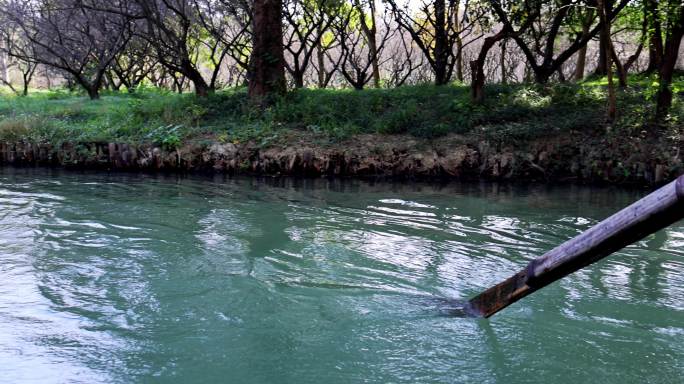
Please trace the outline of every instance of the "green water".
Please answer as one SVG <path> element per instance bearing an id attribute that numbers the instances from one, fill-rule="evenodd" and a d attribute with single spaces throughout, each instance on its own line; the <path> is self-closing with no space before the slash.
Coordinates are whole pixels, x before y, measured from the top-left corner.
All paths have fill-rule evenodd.
<path id="1" fill-rule="evenodd" d="M 517 187 L 486 184 L 410 185 L 353 181 L 246 179 L 64 173 L 53 171 L 0 169 L 0 383 L 505 383 L 676 383 L 684 376 L 684 224 L 678 224 L 533 295 L 489 320 L 453 317 L 454 299 L 465 299 L 523 267 L 526 262 L 643 195 L 645 191 L 579 187 Z"/>

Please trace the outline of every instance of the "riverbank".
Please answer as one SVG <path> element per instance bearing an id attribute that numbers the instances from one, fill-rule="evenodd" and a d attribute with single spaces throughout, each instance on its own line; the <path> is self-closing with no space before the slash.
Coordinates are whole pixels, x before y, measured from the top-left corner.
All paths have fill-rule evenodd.
<path id="1" fill-rule="evenodd" d="M 205 99 L 141 89 L 138 94 L 111 94 L 96 102 L 66 93 L 40 93 L 27 98 L 0 98 L 0 164 L 18 166 L 54 166 L 111 170 L 187 172 L 223 172 L 231 174 L 376 177 L 420 179 L 471 179 L 532 181 L 573 181 L 587 183 L 659 184 L 683 173 L 684 109 L 681 94 L 677 93 L 670 121 L 655 128 L 645 118 L 651 113 L 648 79 L 634 79 L 629 87 L 619 91 L 619 118 L 611 125 L 604 124 L 604 88 L 601 81 L 541 88 L 527 85 L 489 86 L 487 104 L 475 107 L 469 103 L 467 86 L 427 86 L 357 92 L 340 90 L 302 90 L 293 92 L 268 110 L 254 110 L 247 104 L 243 89 L 220 92 Z"/>
<path id="2" fill-rule="evenodd" d="M 573 181 L 586 183 L 641 184 L 660 184 L 684 172 L 684 140 L 677 138 L 630 137 L 611 134 L 572 132 L 562 135 L 506 144 L 476 137 L 451 134 L 436 140 L 420 139 L 404 135 L 363 134 L 335 143 L 322 144 L 309 135 L 291 133 L 280 142 L 262 147 L 251 141 L 237 144 L 206 141 L 192 141 L 173 149 L 147 144 L 93 142 L 89 143 L 64 143 L 58 146 L 25 142 L 0 143 L 0 164 L 18 166 L 56 166 L 83 169 L 184 172 L 219 172 L 233 174 L 305 176 L 309 177 L 338 176 L 425 179 L 503 180 L 518 181 Z"/>

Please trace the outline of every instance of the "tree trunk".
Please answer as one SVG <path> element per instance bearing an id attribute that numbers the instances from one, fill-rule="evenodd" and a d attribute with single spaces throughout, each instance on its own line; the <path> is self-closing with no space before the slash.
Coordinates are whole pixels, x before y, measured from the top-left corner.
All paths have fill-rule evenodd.
<path id="1" fill-rule="evenodd" d="M 627 72 L 625 68 L 617 55 L 617 53 L 614 48 L 614 47 L 611 41 L 610 45 L 611 57 L 612 61 L 615 65 L 616 70 L 618 77 L 619 85 L 622 89 L 627 86 Z"/>
<path id="2" fill-rule="evenodd" d="M 27 96 L 28 94 L 29 83 L 30 83 L 33 71 L 29 68 L 28 72 L 26 72 L 22 73 L 23 83 L 22 96 Z"/>
<path id="3" fill-rule="evenodd" d="M 99 88 L 94 86 L 90 86 L 86 88 L 88 95 L 91 100 L 97 100 L 100 98 L 99 89 Z"/>
<path id="4" fill-rule="evenodd" d="M 607 56 L 608 49 L 605 42 L 603 38 L 599 38 L 599 55 L 596 69 L 594 71 L 594 76 L 603 76 L 607 75 L 608 67 L 607 60 L 609 55 Z"/>
<path id="5" fill-rule="evenodd" d="M 455 5 L 454 18 L 454 27 L 456 31 L 456 51 L 455 56 L 456 76 L 459 82 L 464 82 L 463 69 L 463 42 L 461 36 L 461 25 L 459 16 L 460 2 L 461 1 L 457 1 Z"/>
<path id="6" fill-rule="evenodd" d="M 86 91 L 88 95 L 91 100 L 96 100 L 100 98 L 99 91 L 102 85 L 102 79 L 104 74 L 101 72 L 99 72 L 94 81 L 90 81 L 89 79 L 84 77 L 79 73 L 71 73 L 73 79 L 71 78 L 67 79 L 68 83 L 74 84 L 73 83 L 74 80 L 79 85 Z"/>
<path id="7" fill-rule="evenodd" d="M 380 88 L 380 80 L 379 61 L 377 43 L 376 37 L 377 33 L 375 0 L 367 0 L 369 5 L 370 13 L 371 25 L 369 26 L 366 21 L 366 14 L 361 0 L 355 0 L 354 3 L 360 15 L 360 26 L 366 38 L 368 46 L 372 69 L 372 76 L 375 89 L 376 88 Z"/>
<path id="8" fill-rule="evenodd" d="M 117 83 L 114 79 L 114 77 L 111 72 L 107 71 L 106 76 L 107 79 L 110 86 L 111 86 L 112 90 L 119 92 L 121 88 L 124 84 L 124 80 L 119 77 L 119 81 Z"/>
<path id="9" fill-rule="evenodd" d="M 369 34 L 368 38 L 370 55 L 371 55 L 372 65 L 372 75 L 375 88 L 380 88 L 381 84 L 379 64 L 379 55 L 376 38 L 377 32 L 376 19 L 375 0 L 370 0 L 371 19 L 372 25 L 368 30 Z"/>
<path id="10" fill-rule="evenodd" d="M 661 64 L 659 70 L 659 88 L 657 96 L 656 117 L 656 121 L 661 121 L 666 118 L 671 106 L 673 95 L 671 85 L 675 67 L 677 62 L 679 50 L 684 33 L 684 5 L 680 5 L 678 14 L 671 16 L 672 20 L 668 24 L 667 36 Z"/>
<path id="11" fill-rule="evenodd" d="M 248 92 L 249 98 L 258 104 L 269 103 L 274 96 L 284 94 L 286 90 L 286 83 L 284 69 L 284 49 L 282 39 L 282 0 L 255 0 L 253 16 L 253 47 L 250 62 L 251 71 Z"/>
<path id="12" fill-rule="evenodd" d="M 663 49 L 662 30 L 658 8 L 658 2 L 655 0 L 645 0 L 644 5 L 644 16 L 649 25 L 648 29 L 650 34 L 649 39 L 649 61 L 645 73 L 651 73 L 657 71 L 660 67 L 663 60 Z"/>
<path id="13" fill-rule="evenodd" d="M 459 35 L 456 40 L 456 50 L 457 48 L 455 61 L 456 71 L 456 76 L 459 82 L 464 82 L 463 65 L 463 45 L 462 40 Z"/>
<path id="14" fill-rule="evenodd" d="M 183 92 L 183 88 L 185 80 L 185 76 L 181 75 L 180 79 L 174 74 L 170 74 L 171 77 L 173 81 L 173 85 L 175 89 L 178 94 L 182 94 Z"/>
<path id="15" fill-rule="evenodd" d="M 317 75 L 318 79 L 318 88 L 325 88 L 326 84 L 325 80 L 326 78 L 325 63 L 325 55 L 321 40 L 320 38 L 316 47 L 317 49 L 316 54 L 318 66 L 318 71 Z M 321 26 L 318 26 L 319 30 L 319 36 L 323 36 L 323 32 Z"/>
<path id="16" fill-rule="evenodd" d="M 6 84 L 10 82 L 8 65 L 7 64 L 7 55 L 2 51 L 0 51 L 0 76 L 2 76 L 1 81 Z"/>
<path id="17" fill-rule="evenodd" d="M 574 78 L 577 82 L 583 80 L 586 66 L 586 56 L 587 52 L 588 44 L 585 44 L 579 49 L 577 59 L 575 71 Z M 585 16 L 583 20 L 582 29 L 582 36 L 586 36 L 589 32 L 589 29 L 594 18 L 594 9 L 590 7 L 586 12 Z"/>
<path id="18" fill-rule="evenodd" d="M 553 73 L 549 67 L 541 67 L 543 66 L 535 67 L 531 66 L 531 68 L 534 73 L 534 79 L 535 83 L 542 85 L 548 83 L 549 80 L 553 74 Z"/>
<path id="19" fill-rule="evenodd" d="M 51 78 L 47 69 L 48 68 L 45 68 L 43 73 L 45 78 L 46 87 L 48 90 L 52 90 L 52 83 Z"/>
<path id="20" fill-rule="evenodd" d="M 643 49 L 643 44 L 640 44 L 634 54 L 627 59 L 623 66 L 623 69 L 626 75 L 628 75 L 630 69 L 633 64 L 637 62 L 641 53 Z"/>
<path id="21" fill-rule="evenodd" d="M 587 44 L 578 50 L 578 55 L 575 68 L 574 79 L 575 81 L 579 81 L 583 80 L 586 64 Z"/>
<path id="22" fill-rule="evenodd" d="M 205 80 L 202 75 L 188 59 L 181 60 L 181 69 L 183 70 L 183 74 L 192 82 L 195 90 L 196 95 L 200 97 L 206 97 L 210 93 L 211 89 Z"/>
<path id="23" fill-rule="evenodd" d="M 434 2 L 436 26 L 435 27 L 435 44 L 433 54 L 434 52 L 435 74 L 435 85 L 443 85 L 447 83 L 449 79 L 447 77 L 447 65 L 448 45 L 445 27 L 445 0 L 435 0 Z"/>
<path id="24" fill-rule="evenodd" d="M 207 97 L 210 92 L 210 88 L 206 83 L 202 77 L 200 75 L 199 79 L 196 78 L 191 80 L 193 83 L 195 90 L 196 95 L 200 97 Z"/>
<path id="25" fill-rule="evenodd" d="M 566 78 L 564 73 L 563 70 L 562 66 L 560 66 L 556 72 L 557 72 L 559 81 L 560 83 L 564 83 L 566 82 Z"/>
<path id="26" fill-rule="evenodd" d="M 471 99 L 473 103 L 478 104 L 482 104 L 485 98 L 484 89 L 485 78 L 484 71 L 481 64 L 479 60 L 475 60 L 470 62 L 472 80 L 471 81 Z"/>
<path id="27" fill-rule="evenodd" d="M 292 75 L 294 82 L 294 87 L 298 89 L 300 89 L 304 87 L 304 74 L 303 72 L 299 70 L 295 70 L 292 74 Z"/>
<path id="28" fill-rule="evenodd" d="M 603 27 L 601 31 L 601 45 L 604 50 L 602 52 L 606 60 L 606 73 L 608 81 L 608 95 L 607 120 L 610 124 L 615 120 L 617 107 L 616 102 L 615 88 L 613 82 L 611 57 L 612 45 L 610 40 L 611 34 L 610 36 L 611 23 L 608 17 L 608 11 L 606 3 L 606 0 L 598 0 L 599 15 L 603 24 Z"/>
<path id="29" fill-rule="evenodd" d="M 659 71 L 659 87 L 657 95 L 656 116 L 656 121 L 663 121 L 668 114 L 672 103 L 673 94 L 671 89 L 671 85 L 673 74 L 674 65 L 670 63 L 676 61 L 666 54 Z"/>
<path id="30" fill-rule="evenodd" d="M 375 39 L 375 34 L 369 41 L 369 49 L 372 60 L 372 74 L 374 86 L 376 88 L 381 88 L 381 83 L 379 65 L 377 46 Z"/>
<path id="31" fill-rule="evenodd" d="M 471 99 L 474 104 L 482 104 L 485 98 L 484 89 L 485 79 L 484 64 L 489 50 L 499 41 L 507 37 L 506 31 L 502 30 L 495 35 L 485 38 L 483 44 L 476 60 L 470 62 L 472 80 L 471 81 Z"/>
<path id="32" fill-rule="evenodd" d="M 502 84 L 507 84 L 507 77 L 505 61 L 506 47 L 506 39 L 502 40 L 500 44 L 501 50 L 499 60 L 500 58 L 501 83 Z"/>

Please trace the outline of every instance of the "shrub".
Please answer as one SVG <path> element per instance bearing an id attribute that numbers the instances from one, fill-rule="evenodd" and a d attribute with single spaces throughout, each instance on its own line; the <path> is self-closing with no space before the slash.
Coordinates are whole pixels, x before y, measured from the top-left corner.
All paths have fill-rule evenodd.
<path id="1" fill-rule="evenodd" d="M 27 98 L 0 93 L 0 136 L 4 138 L 42 140 L 154 141 L 164 145 L 175 146 L 190 138 L 222 137 L 226 141 L 269 141 L 283 130 L 301 130 L 339 140 L 361 133 L 408 134 L 425 138 L 436 138 L 451 133 L 466 134 L 474 131 L 502 137 L 530 137 L 570 130 L 595 129 L 603 123 L 606 96 L 602 78 L 575 84 L 555 84 L 544 87 L 533 85 L 490 85 L 486 87 L 487 98 L 485 105 L 472 105 L 468 87 L 456 84 L 438 87 L 430 85 L 408 86 L 391 89 L 350 90 L 310 89 L 294 90 L 267 109 L 257 108 L 248 102 L 245 88 L 224 89 L 201 99 L 191 94 L 179 94 L 142 86 L 131 93 L 104 92 L 100 100 L 92 101 L 81 95 L 62 90 L 31 92 Z M 619 118 L 612 128 L 632 132 L 645 128 L 652 110 L 652 102 L 646 102 L 653 77 L 631 77 L 629 87 L 618 92 Z M 669 123 L 672 127 L 684 121 L 684 104 L 680 94 L 676 94 Z M 684 89 L 684 78 L 678 78 L 673 87 L 677 90 Z"/>

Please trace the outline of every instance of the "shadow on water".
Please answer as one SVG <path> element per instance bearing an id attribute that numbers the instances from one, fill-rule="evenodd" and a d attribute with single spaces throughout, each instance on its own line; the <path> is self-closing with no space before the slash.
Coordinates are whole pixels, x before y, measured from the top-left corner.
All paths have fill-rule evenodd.
<path id="1" fill-rule="evenodd" d="M 459 318 L 467 318 L 482 319 L 483 317 L 477 313 L 472 309 L 467 301 L 457 301 L 451 300 L 450 305 L 440 308 L 440 315 L 445 316 Z"/>
<path id="2" fill-rule="evenodd" d="M 437 316 L 451 318 L 461 318 L 482 319 L 483 317 L 474 312 L 470 307 L 468 300 L 459 299 L 439 298 L 434 297 L 430 298 L 424 299 L 423 305 L 427 308 L 431 308 Z"/>

